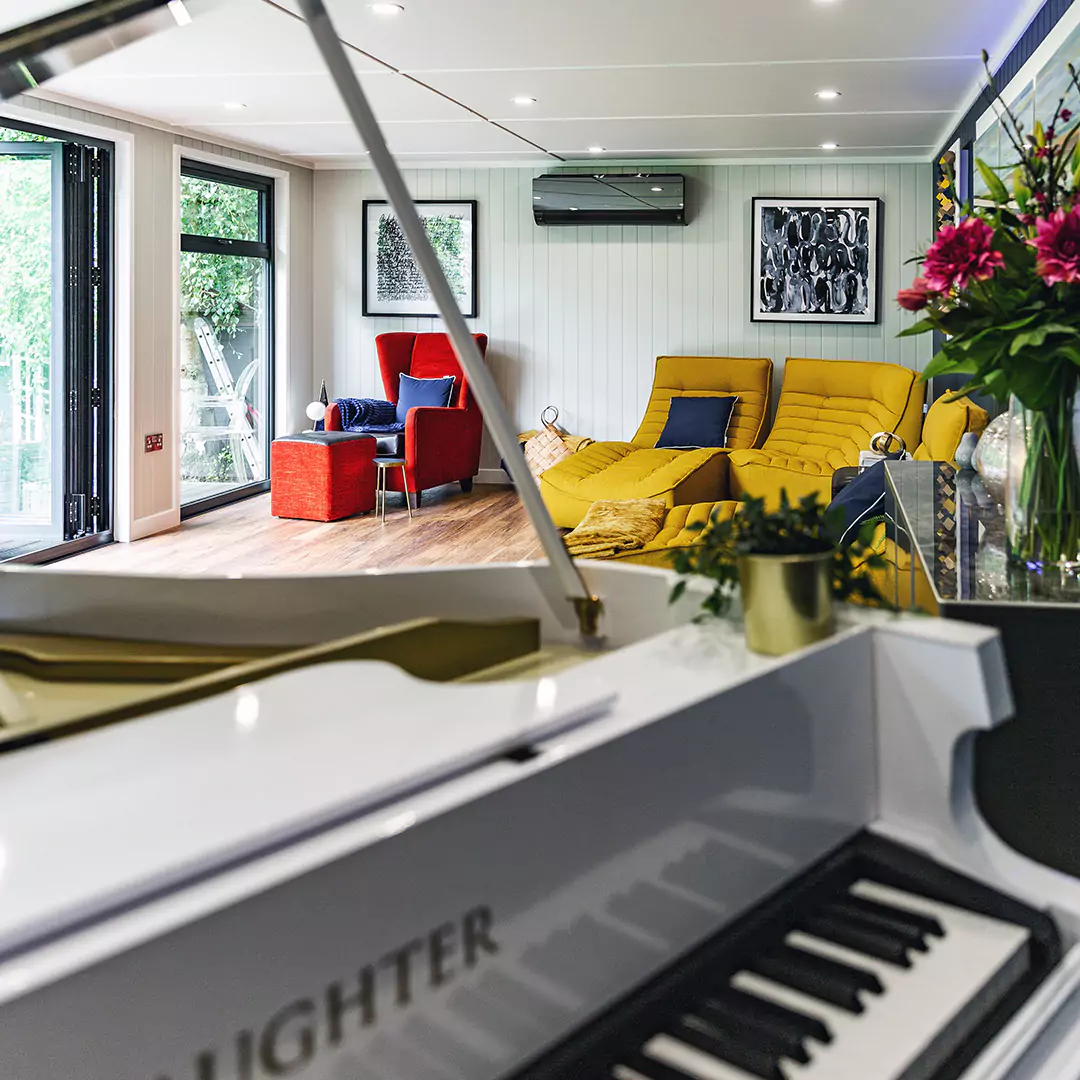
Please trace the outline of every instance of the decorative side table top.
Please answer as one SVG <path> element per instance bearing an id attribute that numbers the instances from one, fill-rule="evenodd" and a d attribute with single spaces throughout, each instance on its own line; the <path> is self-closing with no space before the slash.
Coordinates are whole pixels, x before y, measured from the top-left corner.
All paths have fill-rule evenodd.
<path id="1" fill-rule="evenodd" d="M 890 504 L 888 534 L 902 551 L 910 552 L 911 562 L 927 579 L 935 597 L 941 606 L 968 603 L 1080 604 L 1080 577 L 1068 574 L 1038 574 L 1008 562 L 1004 513 L 999 492 L 991 492 L 974 470 L 957 471 L 952 465 L 932 462 L 906 461 L 886 463 L 887 500 Z"/>

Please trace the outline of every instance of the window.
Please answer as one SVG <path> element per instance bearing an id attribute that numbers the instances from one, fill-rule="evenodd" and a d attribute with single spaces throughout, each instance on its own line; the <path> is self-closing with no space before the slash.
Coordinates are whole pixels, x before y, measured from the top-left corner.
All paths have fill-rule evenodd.
<path id="1" fill-rule="evenodd" d="M 110 538 L 110 390 L 111 386 L 110 287 L 111 154 L 106 144 L 90 144 L 59 132 L 0 128 L 0 559 L 43 561 Z"/>
<path id="2" fill-rule="evenodd" d="M 181 179 L 181 422 L 180 426 L 181 510 L 185 517 L 268 489 L 268 452 L 272 437 L 273 323 L 273 196 L 271 181 L 240 173 L 184 161 Z"/>

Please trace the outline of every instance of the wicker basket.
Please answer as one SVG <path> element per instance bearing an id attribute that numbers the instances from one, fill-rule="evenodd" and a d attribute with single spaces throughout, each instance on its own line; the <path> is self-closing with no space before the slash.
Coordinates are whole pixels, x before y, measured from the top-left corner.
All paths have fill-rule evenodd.
<path id="1" fill-rule="evenodd" d="M 592 442 L 591 439 L 569 435 L 557 429 L 558 409 L 550 405 L 541 415 L 542 428 L 529 436 L 524 442 L 524 454 L 530 470 L 538 481 L 541 474 L 545 471 Z"/>

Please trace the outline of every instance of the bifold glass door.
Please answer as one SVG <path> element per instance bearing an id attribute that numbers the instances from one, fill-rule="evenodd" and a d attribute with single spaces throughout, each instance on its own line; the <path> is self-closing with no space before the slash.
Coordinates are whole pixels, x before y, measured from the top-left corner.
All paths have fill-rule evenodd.
<path id="1" fill-rule="evenodd" d="M 268 489 L 273 363 L 273 301 L 272 186 L 268 180 L 185 161 L 181 181 L 181 404 L 180 445 L 182 514 L 189 515 Z"/>
<path id="2" fill-rule="evenodd" d="M 61 136 L 0 127 L 0 560 L 46 561 L 109 537 L 110 435 L 108 420 L 111 381 L 110 278 L 111 167 L 108 149 L 66 140 Z"/>
<path id="3" fill-rule="evenodd" d="M 64 385 L 63 258 L 63 146 L 60 142 L 0 143 L 0 559 L 15 557 L 29 550 L 64 541 L 63 495 L 64 431 L 62 406 Z"/>

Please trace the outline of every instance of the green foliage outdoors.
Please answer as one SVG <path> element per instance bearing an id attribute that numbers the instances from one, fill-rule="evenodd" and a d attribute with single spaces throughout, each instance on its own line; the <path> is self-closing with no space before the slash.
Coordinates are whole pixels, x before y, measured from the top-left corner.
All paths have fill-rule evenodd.
<path id="1" fill-rule="evenodd" d="M 266 264 L 262 259 L 232 254 L 211 254 L 184 252 L 180 258 L 181 309 L 184 338 L 182 400 L 197 402 L 205 388 L 216 393 L 215 381 L 207 379 L 205 360 L 194 332 L 194 321 L 200 317 L 208 321 L 234 376 L 253 358 L 252 330 L 258 328 L 265 296 Z M 181 177 L 181 230 L 183 234 L 255 242 L 260 241 L 260 193 L 228 183 L 185 176 Z M 242 459 L 234 460 L 233 446 L 223 438 L 199 438 L 200 427 L 224 424 L 227 415 L 224 409 L 200 408 L 185 412 L 182 434 L 181 475 L 183 480 L 216 483 L 244 480 L 247 469 Z M 258 424 L 257 412 L 252 413 L 252 422 Z"/>
<path id="2" fill-rule="evenodd" d="M 714 581 L 716 587 L 701 605 L 708 615 L 722 615 L 727 611 L 738 583 L 738 558 L 747 555 L 786 556 L 834 553 L 833 592 L 835 598 L 877 604 L 884 602 L 867 572 L 886 566 L 885 556 L 874 553 L 872 545 L 876 522 L 866 522 L 853 543 L 840 547 L 846 521 L 842 509 L 829 510 L 814 493 L 792 504 L 784 490 L 778 511 L 767 512 L 764 499 L 745 496 L 732 519 L 721 521 L 717 510 L 709 522 L 690 525 L 688 529 L 703 533 L 699 542 L 675 552 L 672 566 L 684 578 L 672 589 L 671 602 L 678 600 L 686 590 L 689 576 L 704 576 Z"/>
<path id="3" fill-rule="evenodd" d="M 32 142 L 45 143 L 59 141 L 47 136 L 32 132 L 25 131 L 0 127 L 0 142 Z"/>
<path id="4" fill-rule="evenodd" d="M 184 253 L 181 260 L 182 316 L 187 323 L 200 315 L 208 320 L 219 337 L 235 334 L 242 324 L 256 313 L 260 300 L 261 262 L 229 255 Z M 259 193 L 246 188 L 185 176 L 181 183 L 181 231 L 186 234 L 254 241 L 259 241 Z"/>
<path id="5" fill-rule="evenodd" d="M 11 455 L 18 453 L 18 481 L 43 484 L 50 480 L 49 409 L 53 306 L 52 285 L 52 161 L 48 158 L 26 160 L 0 155 L 0 467 L 6 480 L 11 474 Z M 17 513 L 22 509 L 21 483 L 0 490 L 0 512 Z M 0 129 L 0 141 L 49 141 L 39 135 L 16 139 L 24 133 Z M 40 417 L 43 423 L 29 422 L 28 417 Z"/>

